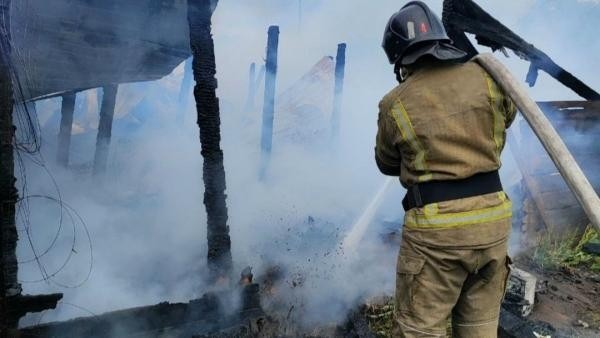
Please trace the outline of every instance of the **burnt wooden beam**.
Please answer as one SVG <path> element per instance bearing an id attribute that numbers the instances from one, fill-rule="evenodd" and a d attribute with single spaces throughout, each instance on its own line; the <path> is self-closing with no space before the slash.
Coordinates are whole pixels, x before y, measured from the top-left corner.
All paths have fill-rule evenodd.
<path id="1" fill-rule="evenodd" d="M 530 86 L 534 85 L 537 79 L 538 70 L 542 70 L 587 100 L 600 100 L 600 94 L 588 86 L 572 74 L 555 63 L 549 56 L 526 41 L 494 18 L 471 0 L 444 0 L 443 11 L 443 22 L 449 36 L 457 47 L 468 53 L 468 57 L 473 57 L 479 53 L 468 39 L 464 33 L 473 34 L 480 45 L 490 47 L 493 51 L 505 48 L 511 49 L 520 57 L 532 63 L 527 77 L 527 81 Z"/>
<path id="2" fill-rule="evenodd" d="M 111 139 L 112 135 L 112 127 L 118 87 L 117 85 L 109 85 L 104 87 L 103 88 L 103 97 L 100 111 L 100 115 L 94 160 L 93 172 L 95 176 L 101 175 L 106 172 Z"/>
<path id="3" fill-rule="evenodd" d="M 67 93 L 62 96 L 61 117 L 60 128 L 58 136 L 57 161 L 62 167 L 68 167 L 69 159 L 69 154 L 71 139 L 73 119 L 76 97 L 76 93 Z"/>
<path id="4" fill-rule="evenodd" d="M 279 30 L 279 26 L 270 26 L 268 30 L 265 82 L 263 111 L 262 120 L 261 145 L 261 160 L 260 177 L 264 179 L 269 163 L 272 146 L 273 126 L 275 103 L 275 94 L 278 58 Z"/>
<path id="5" fill-rule="evenodd" d="M 232 268 L 231 243 L 229 234 L 228 213 L 226 202 L 226 181 L 223 160 L 223 152 L 220 145 L 221 138 L 219 101 L 216 95 L 217 84 L 214 45 L 211 30 L 211 22 L 212 14 L 217 4 L 216 0 L 188 0 L 188 17 L 191 47 L 193 58 L 192 68 L 195 81 L 194 95 L 196 103 L 197 115 L 197 121 L 200 130 L 201 152 L 204 159 L 203 166 L 204 200 L 207 216 L 207 235 L 208 245 L 207 260 L 210 273 L 209 279 L 214 283 L 220 279 L 229 280 Z"/>
<path id="6" fill-rule="evenodd" d="M 336 57 L 335 72 L 334 99 L 333 105 L 332 120 L 332 136 L 335 141 L 339 135 L 340 124 L 341 116 L 341 112 L 343 93 L 345 71 L 346 55 L 346 44 L 344 43 L 338 44 Z"/>
<path id="7" fill-rule="evenodd" d="M 58 293 L 53 294 L 43 295 L 19 295 L 8 298 L 8 310 L 7 315 L 13 322 L 13 328 L 17 327 L 19 319 L 28 313 L 44 311 L 50 309 L 55 309 L 58 303 L 62 298 L 64 294 Z"/>
<path id="8" fill-rule="evenodd" d="M 73 319 L 61 322 L 56 322 L 21 328 L 19 332 L 22 338 L 31 337 L 42 337 L 65 338 L 79 337 L 94 338 L 129 337 L 158 337 L 164 332 L 166 336 L 191 337 L 193 333 L 203 330 L 217 330 L 227 321 L 235 323 L 234 319 L 224 316 L 222 307 L 216 295 L 212 294 L 206 294 L 202 298 L 193 300 L 188 303 L 170 303 L 164 302 L 154 305 L 121 310 L 93 316 Z"/>
<path id="9" fill-rule="evenodd" d="M 18 271 L 18 263 L 16 255 L 18 236 L 16 225 L 16 206 L 18 195 L 14 173 L 15 128 L 13 124 L 13 110 L 14 102 L 13 79 L 19 83 L 11 62 L 11 54 L 10 25 L 10 0 L 0 0 L 0 43 L 0 338 L 13 337 L 20 318 L 28 312 L 36 312 L 55 307 L 57 301 L 63 296 L 59 294 L 36 296 L 21 296 L 22 288 L 17 279 Z"/>
<path id="10" fill-rule="evenodd" d="M 18 198 L 18 192 L 15 186 L 16 180 L 14 176 L 14 148 L 15 128 L 13 124 L 12 114 L 14 105 L 10 59 L 11 50 L 9 33 L 10 7 L 10 0 L 0 0 L 1 31 L 0 38 L 0 154 L 0 337 L 9 337 L 9 330 L 16 328 L 15 318 L 10 314 L 11 305 L 9 299 L 21 295 L 21 286 L 17 280 L 18 265 L 16 255 L 16 248 L 18 237 L 15 218 L 16 202 Z"/>

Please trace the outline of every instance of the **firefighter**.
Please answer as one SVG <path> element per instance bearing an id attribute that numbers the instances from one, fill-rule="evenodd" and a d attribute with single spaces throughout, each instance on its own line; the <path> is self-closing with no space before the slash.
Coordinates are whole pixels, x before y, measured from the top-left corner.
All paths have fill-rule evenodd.
<path id="1" fill-rule="evenodd" d="M 496 337 L 500 308 L 510 270 L 507 245 L 512 219 L 511 202 L 503 190 L 498 173 L 501 163 L 500 156 L 505 144 L 506 131 L 515 117 L 516 109 L 513 103 L 486 71 L 475 62 L 466 59 L 466 54 L 452 45 L 439 18 L 422 2 L 413 0 L 392 16 L 385 29 L 383 47 L 400 83 L 380 101 L 375 152 L 377 166 L 383 174 L 398 177 L 407 192 L 402 202 L 405 211 L 402 241 L 397 263 L 394 337 L 445 337 L 448 320 L 452 321 L 453 337 Z"/>

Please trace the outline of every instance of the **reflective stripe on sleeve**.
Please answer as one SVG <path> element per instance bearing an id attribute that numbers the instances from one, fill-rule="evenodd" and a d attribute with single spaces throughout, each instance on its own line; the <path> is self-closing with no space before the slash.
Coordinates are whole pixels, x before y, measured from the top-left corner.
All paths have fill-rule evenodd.
<path id="1" fill-rule="evenodd" d="M 403 139 L 410 147 L 415 154 L 415 158 L 412 162 L 412 165 L 416 171 L 425 173 L 417 178 L 419 182 L 431 181 L 432 177 L 427 168 L 426 161 L 426 153 L 424 148 L 418 139 L 406 110 L 400 99 L 397 99 L 394 105 L 390 111 L 390 113 L 401 133 Z"/>
<path id="2" fill-rule="evenodd" d="M 499 162 L 500 160 L 500 156 L 504 143 L 505 120 L 502 112 L 505 108 L 503 105 L 502 98 L 503 96 L 494 80 L 490 76 L 487 72 L 483 71 L 487 83 L 490 99 L 490 103 L 493 114 L 493 135 L 494 141 L 496 145 L 496 155 Z"/>

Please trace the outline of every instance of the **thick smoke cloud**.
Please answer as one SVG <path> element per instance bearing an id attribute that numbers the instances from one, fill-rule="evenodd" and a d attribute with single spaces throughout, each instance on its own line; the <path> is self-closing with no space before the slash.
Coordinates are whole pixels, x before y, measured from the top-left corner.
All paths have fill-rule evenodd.
<path id="1" fill-rule="evenodd" d="M 300 12 L 297 1 L 259 0 L 239 1 L 221 0 L 215 13 L 213 26 L 218 72 L 229 213 L 235 272 L 250 264 L 258 275 L 272 265 L 284 266 L 288 274 L 283 283 L 288 286 L 297 278 L 303 280 L 302 287 L 290 289 L 290 302 L 303 303 L 303 318 L 310 322 L 339 320 L 354 303 L 368 296 L 393 292 L 395 249 L 381 245 L 380 234 L 389 230 L 382 224 L 373 224 L 354 253 L 341 251 L 339 243 L 384 181 L 374 165 L 373 152 L 378 100 L 396 84 L 392 71 L 380 47 L 381 32 L 390 15 L 405 3 L 396 1 L 303 0 Z M 89 165 L 93 157 L 98 100 L 95 91 L 78 94 L 72 150 L 72 167 L 68 172 L 53 164 L 61 99 L 47 100 L 36 104 L 43 130 L 42 154 L 64 200 L 82 216 L 89 230 L 93 246 L 93 269 L 89 280 L 79 288 L 63 288 L 53 283 L 23 283 L 26 293 L 65 292 L 65 300 L 56 310 L 29 316 L 25 323 L 59 320 L 135 306 L 152 304 L 162 301 L 187 301 L 210 289 L 204 284 L 206 239 L 201 160 L 194 104 L 190 98 L 181 123 L 175 118 L 184 107 L 178 101 L 183 64 L 170 75 L 157 82 L 121 85 L 112 142 L 108 179 L 101 183 L 90 177 Z M 257 111 L 243 113 L 249 63 L 264 60 L 267 26 L 280 24 L 278 94 L 293 83 L 324 55 L 334 55 L 338 42 L 348 42 L 346 77 L 340 147 L 335 149 L 283 142 L 275 137 L 269 178 L 264 183 L 258 180 L 261 93 L 257 97 Z M 529 0 L 525 1 L 482 1 L 478 3 L 593 87 L 600 88 L 600 80 L 594 76 L 599 60 L 588 56 L 600 51 L 593 29 L 600 12 L 596 2 Z M 36 248 L 46 248 L 54 237 L 59 213 L 57 205 L 33 198 L 29 203 L 32 241 Z M 84 279 L 91 260 L 83 225 L 75 224 L 76 239 L 72 261 L 52 279 L 71 286 Z M 55 247 L 40 260 L 50 274 L 58 268 L 72 247 L 72 227 L 67 218 Z M 27 162 L 28 194 L 58 196 L 50 176 L 31 161 Z M 543 74 L 531 94 L 538 100 L 572 99 L 576 96 Z M 403 192 L 399 184 L 390 191 L 375 220 L 397 222 L 402 218 L 400 200 Z M 510 185 L 518 182 L 520 174 L 507 150 L 503 175 Z M 21 265 L 21 280 L 40 280 L 39 266 L 33 262 Z M 25 231 L 20 233 L 19 256 L 24 261 L 32 255 Z M 514 57 L 506 62 L 523 79 L 529 66 Z M 441 1 L 427 1 L 437 12 L 441 12 Z M 286 119 L 276 111 L 275 119 Z"/>

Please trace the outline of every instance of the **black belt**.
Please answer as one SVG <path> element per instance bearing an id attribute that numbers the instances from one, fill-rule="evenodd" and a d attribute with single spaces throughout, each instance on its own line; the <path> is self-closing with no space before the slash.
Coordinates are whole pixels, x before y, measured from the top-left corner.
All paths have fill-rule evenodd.
<path id="1" fill-rule="evenodd" d="M 407 211 L 415 207 L 420 208 L 427 204 L 470 197 L 482 195 L 497 192 L 503 190 L 498 171 L 492 171 L 492 172 L 476 174 L 466 179 L 439 181 L 431 181 L 418 184 L 409 187 L 407 193 L 402 201 L 403 209 Z"/>

